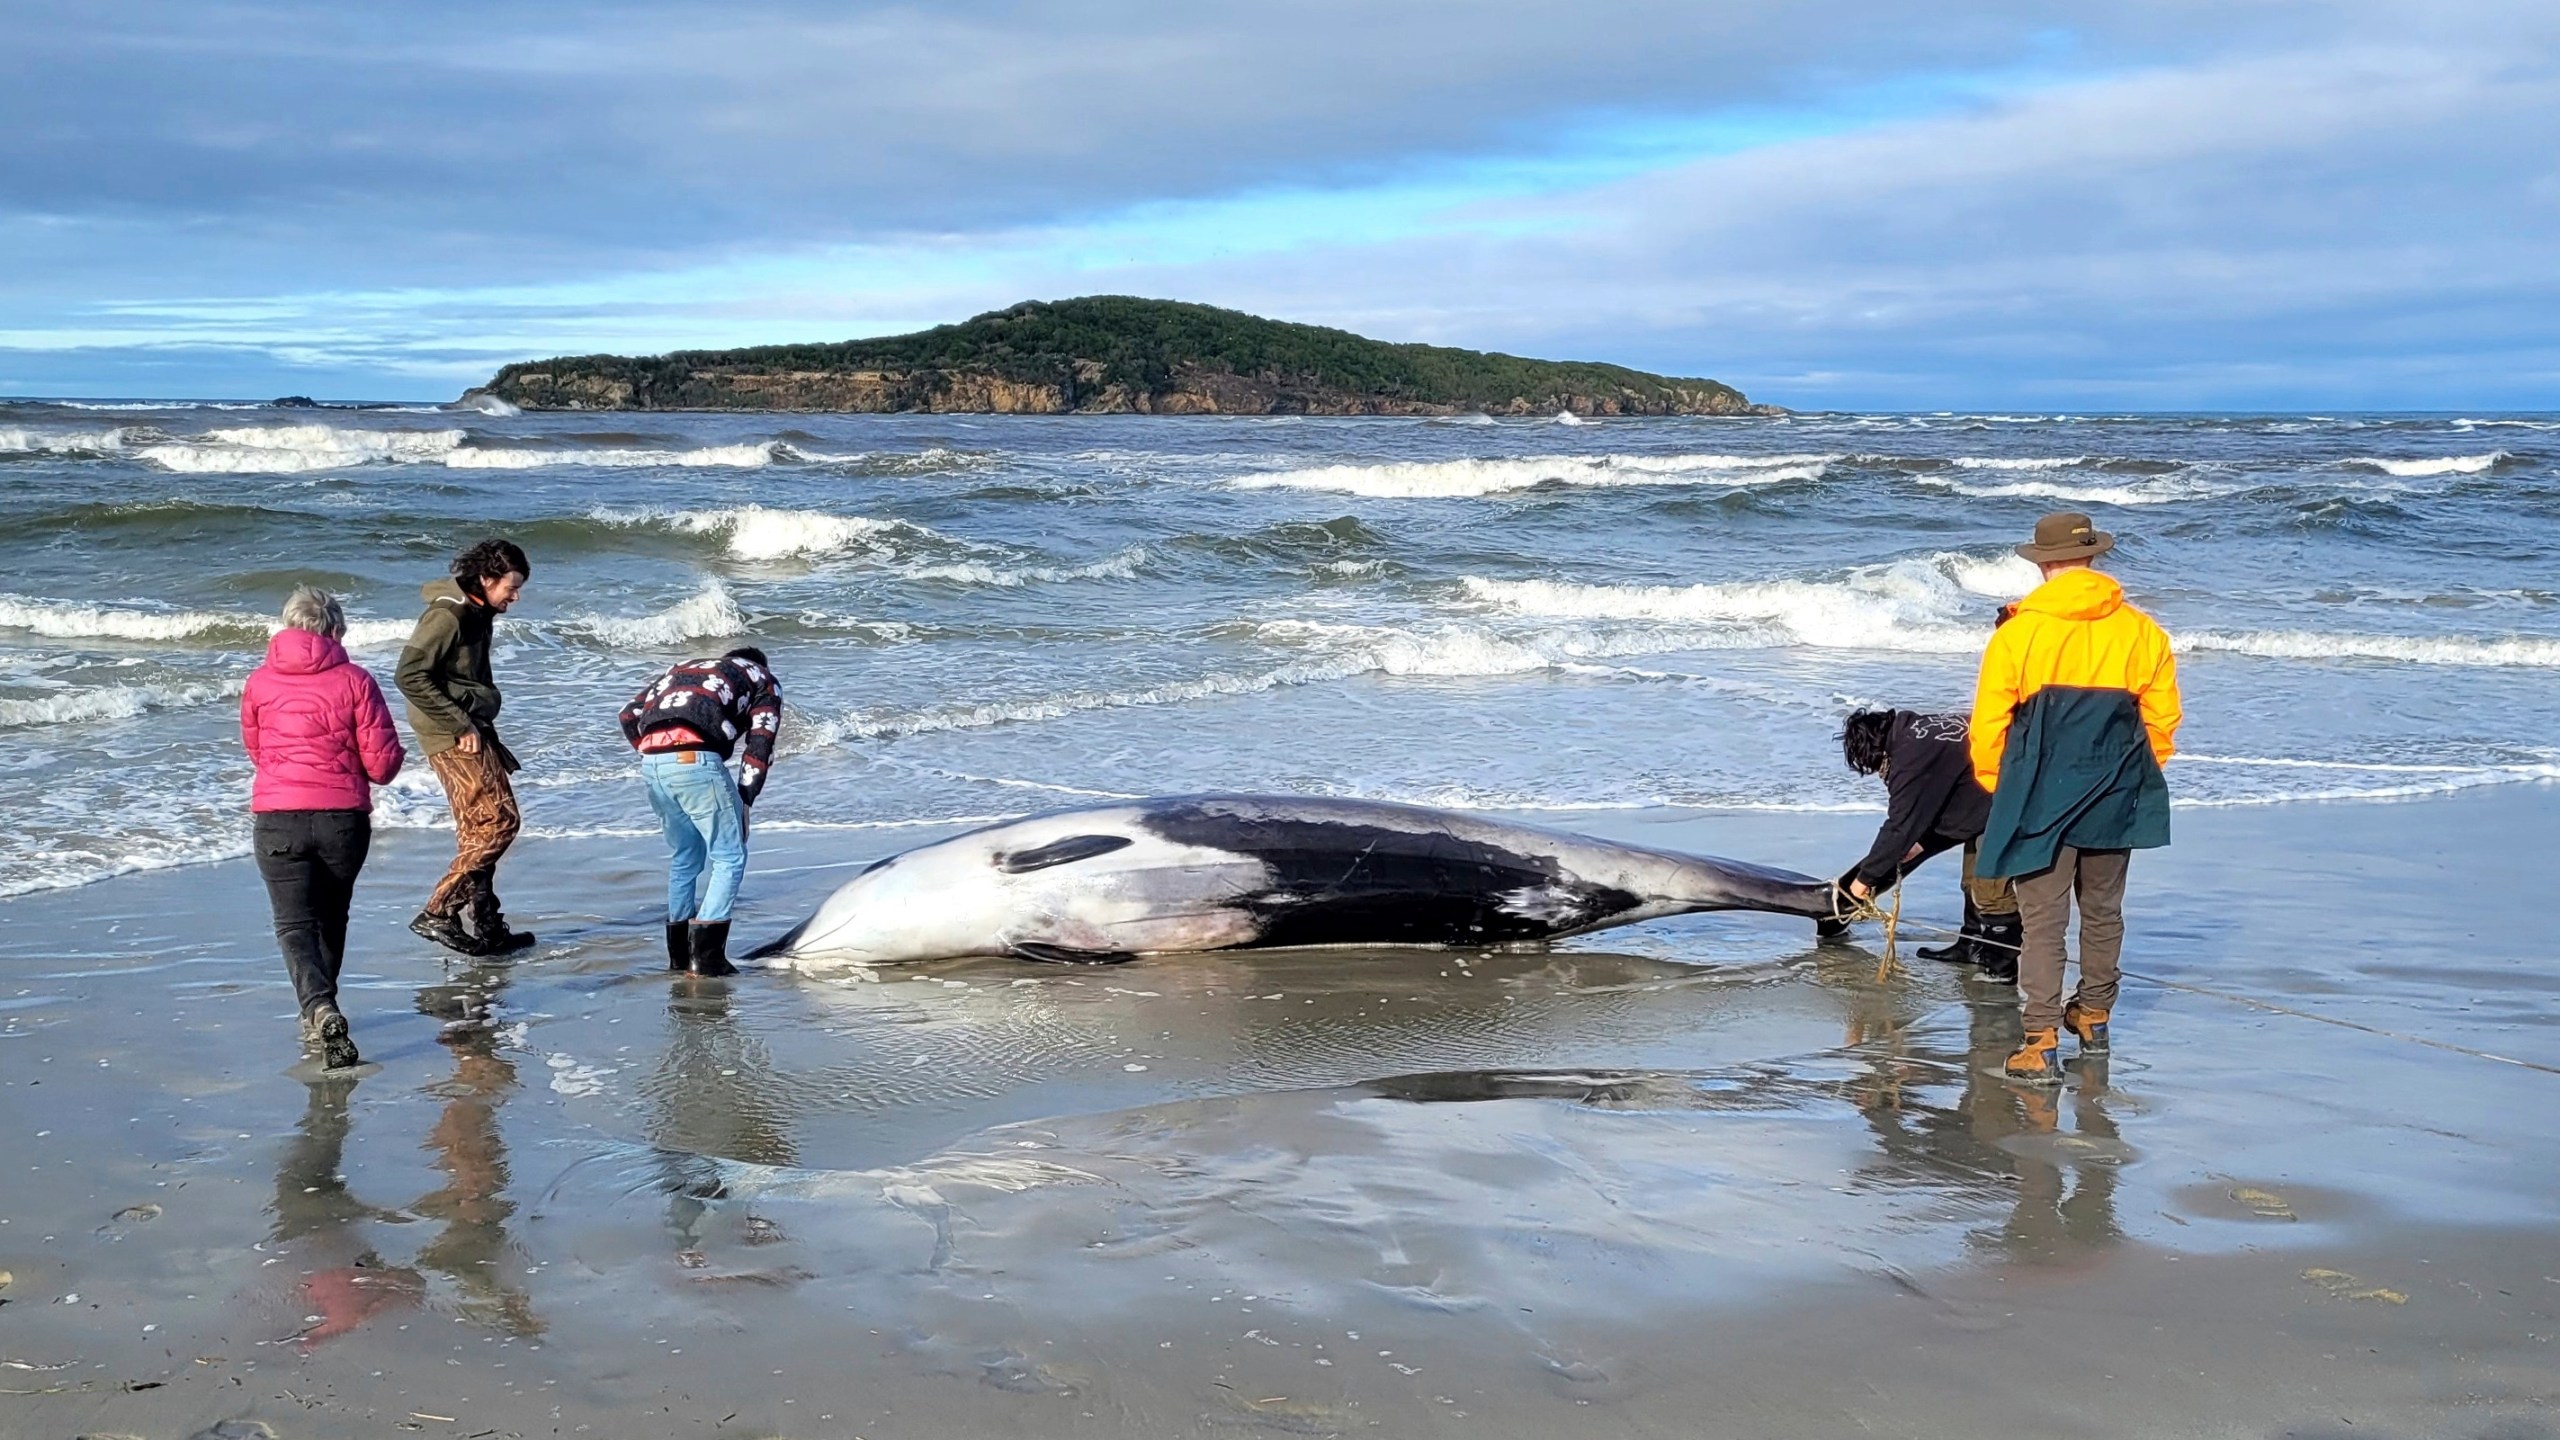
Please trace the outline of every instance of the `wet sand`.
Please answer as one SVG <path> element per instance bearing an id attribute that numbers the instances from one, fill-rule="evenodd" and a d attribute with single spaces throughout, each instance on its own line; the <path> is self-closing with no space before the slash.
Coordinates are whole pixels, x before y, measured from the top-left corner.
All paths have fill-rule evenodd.
<path id="1" fill-rule="evenodd" d="M 2176 848 L 2138 859 L 2119 1052 L 2042 1095 L 1989 1075 L 2017 1035 L 2015 1004 L 1924 961 L 1876 981 L 1875 934 L 1816 950 L 1797 922 L 1708 916 L 1592 937 L 1553 954 L 1283 953 L 1148 960 L 1102 970 L 969 961 L 839 980 L 752 974 L 726 984 L 668 980 L 658 943 L 654 846 L 607 840 L 535 843 L 508 863 L 510 908 L 547 942 L 515 963 L 449 962 L 399 928 L 443 858 L 439 835 L 386 833 L 360 897 L 347 1006 L 370 1065 L 351 1079 L 295 1068 L 290 997 L 245 863 L 140 876 L 0 904 L 0 1435 L 298 1436 L 1953 1435 L 2549 1435 L 2560 1422 L 2560 1150 L 2560 1018 L 2538 856 L 2560 815 L 2560 789 L 2508 788 L 2411 803 L 2180 812 Z M 1596 819 L 1593 830 L 1825 871 L 1859 850 L 1871 817 L 1648 814 Z M 760 849 L 741 931 L 771 934 L 880 847 L 877 838 L 800 834 Z M 1943 920 L 1954 910 L 1952 867 L 1918 877 L 1908 913 Z M 2392 1032 L 2389 1036 L 2247 1006 L 2227 994 Z"/>

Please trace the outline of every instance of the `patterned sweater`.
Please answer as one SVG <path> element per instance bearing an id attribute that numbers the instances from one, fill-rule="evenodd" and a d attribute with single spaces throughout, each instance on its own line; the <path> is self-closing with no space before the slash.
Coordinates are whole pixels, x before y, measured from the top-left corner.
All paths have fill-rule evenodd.
<path id="1" fill-rule="evenodd" d="M 665 671 L 621 709 L 620 724 L 628 742 L 644 754 L 683 750 L 709 750 L 728 760 L 744 738 L 740 788 L 742 800 L 751 806 L 759 794 L 772 761 L 783 704 L 778 683 L 767 669 L 740 656 L 684 661 Z"/>

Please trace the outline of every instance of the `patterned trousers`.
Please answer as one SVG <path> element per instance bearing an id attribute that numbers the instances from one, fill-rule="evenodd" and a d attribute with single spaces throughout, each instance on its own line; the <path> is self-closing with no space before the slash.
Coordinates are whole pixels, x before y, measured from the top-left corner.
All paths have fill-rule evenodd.
<path id="1" fill-rule="evenodd" d="M 454 860 L 424 908 L 431 914 L 457 915 L 469 907 L 476 894 L 494 894 L 494 867 L 519 833 L 522 817 L 497 747 L 485 742 L 473 753 L 453 747 L 428 758 L 446 793 L 456 825 L 457 851 Z"/>

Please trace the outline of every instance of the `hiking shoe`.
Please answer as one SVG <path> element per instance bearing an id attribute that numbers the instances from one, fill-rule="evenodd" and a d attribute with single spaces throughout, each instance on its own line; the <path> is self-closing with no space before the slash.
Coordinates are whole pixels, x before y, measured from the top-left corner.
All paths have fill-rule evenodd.
<path id="1" fill-rule="evenodd" d="M 510 929 L 493 892 L 483 889 L 472 897 L 466 908 L 468 927 L 482 947 L 481 953 L 491 955 L 511 953 L 538 943 L 534 934 Z"/>
<path id="2" fill-rule="evenodd" d="M 510 953 L 536 945 L 538 937 L 532 932 L 507 929 L 502 920 L 499 925 L 482 938 L 487 948 L 484 953 L 493 955 Z"/>
<path id="3" fill-rule="evenodd" d="M 319 1043 L 323 1068 L 329 1070 L 351 1069 L 361 1063 L 359 1052 L 351 1038 L 347 1020 L 335 1006 L 324 1002 L 315 1008 L 307 1022 L 315 1033 Z"/>
<path id="4" fill-rule="evenodd" d="M 2004 1073 L 2009 1080 L 2040 1084 L 2061 1084 L 2065 1076 L 2060 1063 L 2058 1030 L 2048 1028 L 2027 1031 L 2019 1048 L 2005 1062 Z"/>
<path id="5" fill-rule="evenodd" d="M 479 956 L 491 953 L 480 941 L 463 928 L 455 915 L 422 911 L 409 922 L 408 928 L 420 937 L 445 948 L 467 956 Z"/>
<path id="6" fill-rule="evenodd" d="M 2062 1019 L 2063 1026 L 2071 1031 L 2078 1040 L 2080 1052 L 2084 1054 L 2107 1054 L 2110 1050 L 2109 1011 L 2086 1007 L 2076 1000 L 2066 1004 Z"/>

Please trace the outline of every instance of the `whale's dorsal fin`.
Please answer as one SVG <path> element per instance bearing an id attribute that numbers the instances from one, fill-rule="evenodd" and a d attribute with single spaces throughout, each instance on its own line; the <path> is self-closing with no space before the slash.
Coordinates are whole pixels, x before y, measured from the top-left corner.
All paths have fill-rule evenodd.
<path id="1" fill-rule="evenodd" d="M 1023 874 L 1117 851 L 1135 843 L 1129 836 L 1085 833 L 1026 850 L 999 853 L 992 859 L 997 869 L 1005 874 Z"/>

